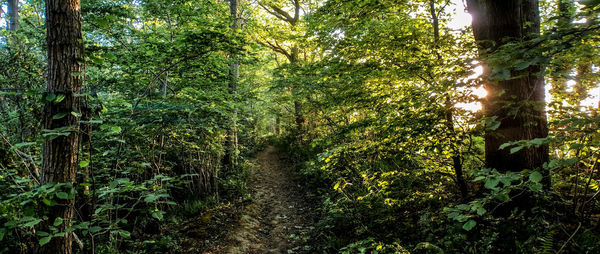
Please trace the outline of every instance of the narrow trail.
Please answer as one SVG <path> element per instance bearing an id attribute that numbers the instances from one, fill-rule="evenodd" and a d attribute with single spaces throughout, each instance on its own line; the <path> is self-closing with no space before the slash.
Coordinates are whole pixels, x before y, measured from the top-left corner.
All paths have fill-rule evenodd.
<path id="1" fill-rule="evenodd" d="M 306 243 L 312 228 L 313 220 L 311 215 L 314 211 L 310 207 L 301 188 L 294 180 L 293 173 L 290 168 L 285 166 L 274 147 L 270 146 L 258 154 L 255 162 L 257 166 L 253 168 L 251 178 L 249 182 L 249 189 L 252 194 L 253 202 L 245 207 L 240 217 L 238 226 L 227 235 L 226 240 L 229 244 L 221 253 L 310 253 L 310 247 Z"/>

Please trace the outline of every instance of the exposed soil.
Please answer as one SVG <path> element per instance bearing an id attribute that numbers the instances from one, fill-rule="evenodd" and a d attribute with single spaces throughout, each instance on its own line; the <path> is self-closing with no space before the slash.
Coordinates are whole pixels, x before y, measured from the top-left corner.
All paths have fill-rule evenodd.
<path id="1" fill-rule="evenodd" d="M 224 253 L 306 253 L 310 251 L 310 246 L 305 245 L 313 226 L 313 213 L 300 186 L 294 180 L 293 173 L 289 168 L 284 166 L 275 148 L 270 146 L 258 154 L 256 159 L 257 167 L 254 168 L 249 187 L 252 192 L 253 202 L 246 207 L 240 218 L 238 227 L 228 235 L 227 240 L 233 244 L 225 249 Z"/>
<path id="2" fill-rule="evenodd" d="M 210 211 L 190 221 L 186 228 L 189 241 L 195 238 L 197 242 L 188 242 L 188 246 L 187 253 L 226 253 L 230 254 L 253 253 L 311 253 L 311 248 L 309 240 L 314 228 L 314 209 L 310 208 L 310 203 L 300 185 L 295 181 L 293 172 L 285 164 L 274 147 L 270 146 L 256 156 L 248 188 L 252 196 L 252 201 L 245 204 L 235 204 Z"/>

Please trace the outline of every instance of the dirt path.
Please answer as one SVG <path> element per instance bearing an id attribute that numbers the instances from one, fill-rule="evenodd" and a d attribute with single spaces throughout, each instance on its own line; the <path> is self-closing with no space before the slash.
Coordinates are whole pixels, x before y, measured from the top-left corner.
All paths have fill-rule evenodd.
<path id="1" fill-rule="evenodd" d="M 306 201 L 304 193 L 294 180 L 292 172 L 286 167 L 282 163 L 275 148 L 270 146 L 258 154 L 255 162 L 257 165 L 253 170 L 248 189 L 252 192 L 253 202 L 244 208 L 239 221 L 239 226 L 228 234 L 226 242 L 230 243 L 222 253 L 310 253 L 310 246 L 306 245 L 313 224 L 311 215 L 312 211 Z"/>

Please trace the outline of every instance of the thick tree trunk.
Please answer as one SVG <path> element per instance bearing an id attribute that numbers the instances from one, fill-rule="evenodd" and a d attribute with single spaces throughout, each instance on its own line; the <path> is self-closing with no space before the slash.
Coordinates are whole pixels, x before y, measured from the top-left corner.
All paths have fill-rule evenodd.
<path id="1" fill-rule="evenodd" d="M 42 183 L 66 183 L 73 186 L 75 181 L 78 149 L 78 119 L 80 99 L 77 95 L 81 91 L 82 82 L 83 40 L 81 30 L 80 0 L 46 0 L 46 15 L 48 58 L 48 85 L 46 98 L 58 98 L 53 101 L 47 103 L 44 110 L 43 121 L 44 128 L 48 130 L 56 130 L 62 128 L 59 132 L 68 132 L 67 136 L 61 135 L 54 138 L 45 140 L 43 147 L 42 174 Z M 47 224 L 53 224 L 56 218 L 63 218 L 64 222 L 57 227 L 60 232 L 64 232 L 70 226 L 74 213 L 74 199 L 57 199 L 58 204 L 48 208 L 48 217 Z M 55 237 L 47 244 L 41 247 L 41 253 L 72 253 L 71 243 L 73 238 L 71 233 L 65 233 L 63 237 Z"/>
<path id="2" fill-rule="evenodd" d="M 499 149 L 500 145 L 513 141 L 547 137 L 548 131 L 545 109 L 544 79 L 542 75 L 540 66 L 531 66 L 522 72 L 512 71 L 510 79 L 489 81 L 486 85 L 488 95 L 484 104 L 485 116 L 491 118 L 495 117 L 501 123 L 496 130 L 488 130 L 485 135 L 485 149 L 487 166 L 503 172 L 510 171 L 520 171 L 524 169 L 539 169 L 549 158 L 549 150 L 547 145 L 523 149 L 518 152 L 511 154 L 508 149 Z M 473 17 L 473 29 L 475 38 L 480 45 L 487 74 L 494 67 L 485 62 L 486 54 L 493 54 L 498 47 L 512 41 L 526 40 L 539 36 L 540 30 L 539 8 L 538 0 L 467 0 L 468 8 Z M 547 188 L 550 184 L 549 172 L 543 171 L 545 175 L 543 182 Z"/>
<path id="3" fill-rule="evenodd" d="M 9 17 L 8 28 L 9 30 L 14 31 L 18 30 L 19 26 L 19 19 L 18 4 L 18 0 L 8 0 L 8 19 Z"/>

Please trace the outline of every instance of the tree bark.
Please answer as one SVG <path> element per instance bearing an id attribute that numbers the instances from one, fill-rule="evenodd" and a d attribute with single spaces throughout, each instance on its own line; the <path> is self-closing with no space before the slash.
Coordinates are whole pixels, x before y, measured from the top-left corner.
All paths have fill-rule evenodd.
<path id="1" fill-rule="evenodd" d="M 294 84 L 292 87 L 292 94 L 294 98 L 293 105 L 294 103 L 294 110 L 297 135 L 300 142 L 302 142 L 302 138 L 303 128 L 305 121 L 303 114 L 303 107 L 302 103 L 299 99 L 298 90 L 298 85 Z M 291 50 L 290 59 L 289 57 L 290 64 L 296 66 L 299 62 L 299 49 L 297 45 L 294 45 Z"/>
<path id="2" fill-rule="evenodd" d="M 83 39 L 81 29 L 81 13 L 79 0 L 46 0 L 46 12 L 48 72 L 46 98 L 58 98 L 53 101 L 47 102 L 44 109 L 43 122 L 44 129 L 55 130 L 62 128 L 59 132 L 68 132 L 67 136 L 61 135 L 45 140 L 43 145 L 42 174 L 42 184 L 53 183 L 65 183 L 72 186 L 75 182 L 79 131 L 78 117 L 80 109 L 80 99 L 77 95 L 81 90 L 82 83 L 83 57 Z M 74 214 L 74 198 L 70 199 L 57 199 L 57 205 L 48 208 L 45 229 L 54 222 L 56 218 L 61 218 L 65 221 L 57 227 L 60 232 L 65 232 L 70 225 Z M 71 233 L 65 233 L 63 237 L 53 237 L 49 243 L 41 247 L 40 253 L 72 253 L 71 245 L 73 237 Z"/>
<path id="3" fill-rule="evenodd" d="M 237 111 L 234 107 L 232 111 L 232 117 L 230 120 L 230 125 L 227 130 L 227 136 L 225 142 L 224 167 L 232 169 L 236 163 L 236 153 L 238 149 L 237 119 Z M 228 86 L 228 92 L 234 99 L 237 92 L 237 85 L 239 78 L 239 68 L 240 64 L 236 61 L 236 57 L 233 53 L 231 57 L 235 61 L 229 65 L 229 74 L 230 80 Z M 239 29 L 239 16 L 238 12 L 239 6 L 239 0 L 230 0 L 230 14 L 233 20 L 231 27 L 233 33 L 237 33 L 237 29 Z"/>
<path id="4" fill-rule="evenodd" d="M 488 94 L 484 103 L 485 117 L 494 118 L 501 123 L 496 130 L 487 130 L 485 136 L 486 167 L 497 169 L 501 172 L 514 171 L 520 171 L 524 169 L 541 169 L 543 164 L 549 160 L 549 149 L 547 145 L 536 147 L 527 148 L 511 154 L 508 149 L 499 149 L 500 145 L 508 142 L 520 140 L 528 140 L 547 137 L 548 131 L 545 109 L 544 78 L 541 73 L 541 66 L 533 65 L 521 72 L 511 71 L 511 77 L 505 80 L 489 80 L 485 86 Z M 540 31 L 539 5 L 538 0 L 467 0 L 469 11 L 473 17 L 472 25 L 475 39 L 479 43 L 486 74 L 494 67 L 484 60 L 489 54 L 494 54 L 498 47 L 509 42 L 527 40 L 539 36 Z M 549 172 L 542 170 L 544 177 L 543 182 L 546 187 L 550 187 L 550 179 Z"/>
<path id="5" fill-rule="evenodd" d="M 8 30 L 14 31 L 18 30 L 19 26 L 19 19 L 18 4 L 18 0 L 8 0 L 8 16 L 9 20 L 8 25 Z"/>

